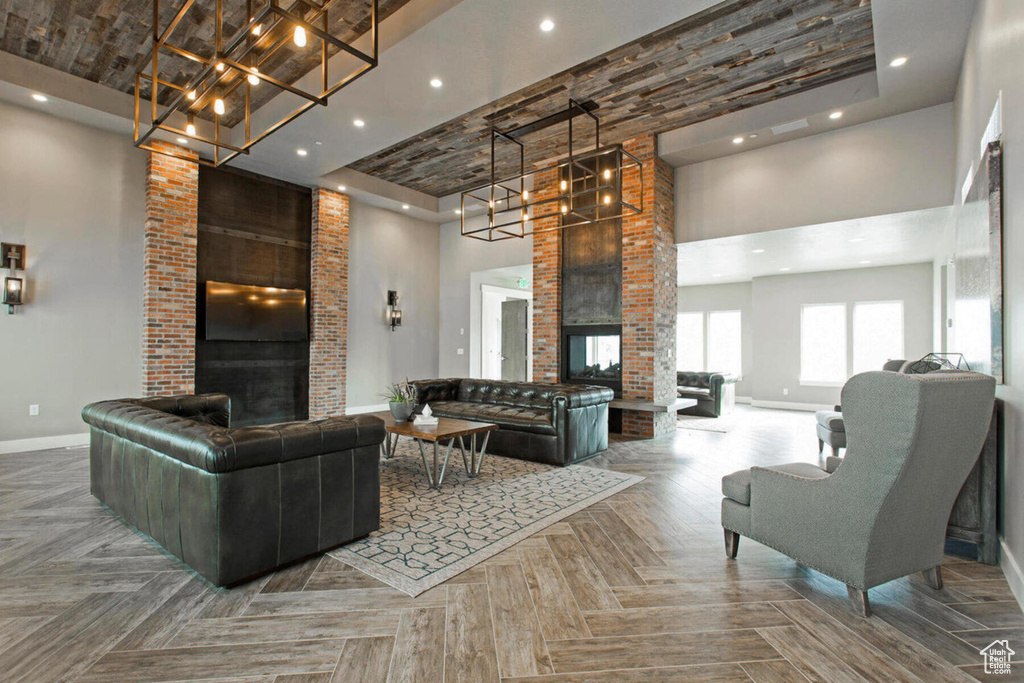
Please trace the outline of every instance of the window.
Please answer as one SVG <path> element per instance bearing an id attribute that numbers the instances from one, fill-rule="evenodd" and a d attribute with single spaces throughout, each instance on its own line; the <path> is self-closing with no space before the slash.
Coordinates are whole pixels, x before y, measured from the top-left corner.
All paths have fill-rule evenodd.
<path id="1" fill-rule="evenodd" d="M 802 306 L 800 342 L 800 382 L 804 384 L 841 385 L 847 378 L 846 325 L 846 304 L 814 304 Z"/>
<path id="2" fill-rule="evenodd" d="M 699 311 L 694 313 L 679 313 L 677 319 L 677 371 L 702 371 L 704 367 L 704 313 Z"/>
<path id="3" fill-rule="evenodd" d="M 707 355 L 707 371 L 721 372 L 741 376 L 742 370 L 741 311 L 713 311 L 708 314 Z"/>
<path id="4" fill-rule="evenodd" d="M 887 360 L 902 358 L 904 354 L 904 334 L 903 305 L 902 301 L 855 303 L 853 310 L 853 374 L 873 370 L 880 370 Z"/>

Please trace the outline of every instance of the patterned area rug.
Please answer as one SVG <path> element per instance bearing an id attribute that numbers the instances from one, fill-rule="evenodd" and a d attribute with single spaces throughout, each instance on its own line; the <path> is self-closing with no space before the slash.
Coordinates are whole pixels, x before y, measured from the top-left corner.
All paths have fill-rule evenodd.
<path id="1" fill-rule="evenodd" d="M 453 449 L 444 481 L 440 490 L 429 489 L 419 451 L 410 439 L 401 439 L 395 457 L 381 463 L 381 529 L 366 538 L 330 552 L 332 556 L 414 597 L 453 577 L 552 524 L 644 479 L 643 477 L 578 465 L 560 468 L 487 454 L 478 478 L 468 478 L 457 450 Z"/>

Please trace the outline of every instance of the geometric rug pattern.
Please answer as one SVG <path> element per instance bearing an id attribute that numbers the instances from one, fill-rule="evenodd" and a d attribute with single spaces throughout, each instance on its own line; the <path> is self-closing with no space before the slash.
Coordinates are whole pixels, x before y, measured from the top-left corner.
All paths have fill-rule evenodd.
<path id="1" fill-rule="evenodd" d="M 644 479 L 644 477 L 585 466 L 556 467 L 487 454 L 478 476 L 468 477 L 459 453 L 453 448 L 441 489 L 430 489 L 418 448 L 411 439 L 400 440 L 394 457 L 381 461 L 381 527 L 369 537 L 330 552 L 331 556 L 414 597 L 484 561 L 541 530 Z"/>

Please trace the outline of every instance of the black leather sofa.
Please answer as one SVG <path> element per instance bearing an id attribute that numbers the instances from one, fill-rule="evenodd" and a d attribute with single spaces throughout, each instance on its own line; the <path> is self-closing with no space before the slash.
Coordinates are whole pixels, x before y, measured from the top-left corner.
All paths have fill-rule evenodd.
<path id="1" fill-rule="evenodd" d="M 378 450 L 384 436 L 384 421 L 368 415 L 230 429 L 230 399 L 222 394 L 103 401 L 86 406 L 81 415 L 90 426 L 90 478 L 92 494 L 126 521 L 216 585 L 230 585 L 359 538 L 379 528 L 380 515 Z"/>
<path id="2" fill-rule="evenodd" d="M 615 393 L 609 388 L 572 384 L 551 384 L 472 379 L 439 379 L 415 381 L 418 405 L 429 404 L 432 412 L 438 416 L 495 423 L 500 427 L 491 433 L 487 451 L 524 460 L 563 466 L 594 456 L 608 448 L 608 405 Z"/>
<path id="3" fill-rule="evenodd" d="M 697 405 L 692 407 L 680 410 L 679 414 L 709 417 L 718 417 L 732 408 L 735 401 L 735 387 L 736 377 L 728 374 L 716 372 L 699 372 L 677 371 L 677 397 L 683 398 L 697 399 Z"/>

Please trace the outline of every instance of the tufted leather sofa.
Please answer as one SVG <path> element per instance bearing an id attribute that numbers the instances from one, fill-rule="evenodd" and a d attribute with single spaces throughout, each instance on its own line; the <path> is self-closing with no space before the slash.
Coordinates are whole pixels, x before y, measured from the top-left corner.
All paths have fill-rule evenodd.
<path id="1" fill-rule="evenodd" d="M 378 448 L 384 437 L 384 421 L 368 415 L 230 429 L 230 399 L 222 394 L 103 401 L 86 406 L 81 415 L 90 426 L 90 478 L 92 494 L 117 514 L 216 585 L 230 585 L 364 536 L 380 526 Z"/>
<path id="2" fill-rule="evenodd" d="M 519 459 L 564 466 L 589 458 L 608 448 L 608 405 L 615 393 L 609 388 L 572 384 L 551 384 L 472 379 L 439 379 L 413 382 L 417 392 L 417 404 L 428 404 L 436 416 L 496 423 L 500 428 L 491 433 L 487 451 Z"/>
<path id="3" fill-rule="evenodd" d="M 697 405 L 679 411 L 680 414 L 708 417 L 718 417 L 732 409 L 735 401 L 735 387 L 736 377 L 724 373 L 714 372 L 697 372 L 677 371 L 677 397 L 683 398 L 697 399 Z"/>

